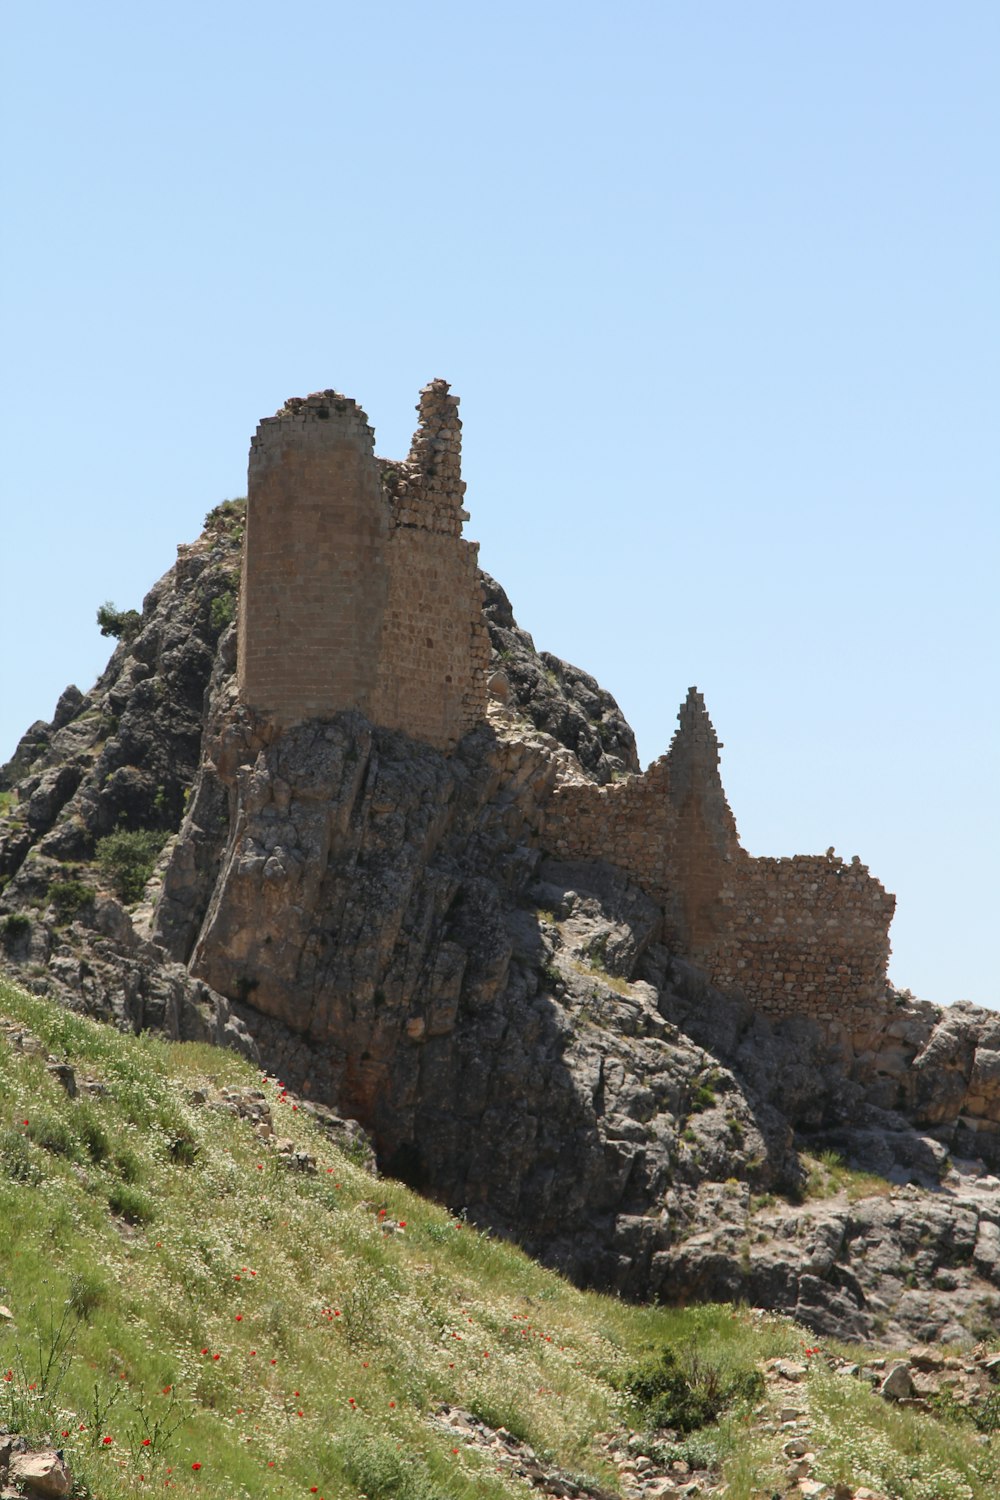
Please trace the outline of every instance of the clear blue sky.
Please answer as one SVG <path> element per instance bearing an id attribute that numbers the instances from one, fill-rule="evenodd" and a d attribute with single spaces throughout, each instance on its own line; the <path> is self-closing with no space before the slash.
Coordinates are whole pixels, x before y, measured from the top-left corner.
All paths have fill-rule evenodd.
<path id="1" fill-rule="evenodd" d="M 925 998 L 998 1004 L 998 511 L 1000 507 L 1000 9 L 993 0 L 784 3 L 377 3 L 304 7 L 180 0 L 169 6 L 38 1 L 5 9 L 0 81 L 3 139 L 3 630 L 0 759 L 70 680 L 88 688 L 108 655 L 93 618 L 103 599 L 132 608 L 219 499 L 244 492 L 249 434 L 289 396 L 332 385 L 365 405 L 385 455 L 406 452 L 418 386 L 442 374 L 463 398 L 470 533 L 537 643 L 585 667 L 618 696 L 648 761 L 666 748 L 687 686 L 701 687 L 723 742 L 723 775 L 745 845 L 754 853 L 856 852 L 898 897 L 892 976 Z"/>

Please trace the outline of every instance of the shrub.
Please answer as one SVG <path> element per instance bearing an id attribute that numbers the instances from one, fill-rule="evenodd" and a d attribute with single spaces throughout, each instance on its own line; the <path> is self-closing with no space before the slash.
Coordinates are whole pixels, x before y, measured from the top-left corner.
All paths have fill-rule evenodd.
<path id="1" fill-rule="evenodd" d="M 91 887 L 78 879 L 53 880 L 48 887 L 48 897 L 56 909 L 58 919 L 67 920 L 93 901 L 94 893 Z"/>
<path id="2" fill-rule="evenodd" d="M 152 872 L 157 856 L 167 837 L 164 832 L 156 830 L 119 830 L 97 841 L 96 858 L 99 867 L 119 897 L 130 904 L 141 898 L 145 884 Z"/>
<path id="3" fill-rule="evenodd" d="M 156 1214 L 152 1200 L 142 1191 L 130 1183 L 119 1183 L 112 1188 L 108 1196 L 109 1207 L 113 1213 L 131 1224 L 144 1224 L 150 1222 Z"/>
<path id="4" fill-rule="evenodd" d="M 141 615 L 135 610 L 119 611 L 111 601 L 107 601 L 98 608 L 96 617 L 102 636 L 119 638 L 129 642 L 137 635 L 141 627 Z"/>
<path id="5" fill-rule="evenodd" d="M 12 945 L 27 934 L 31 926 L 31 920 L 26 914 L 17 912 L 6 915 L 0 923 L 0 933 L 5 945 Z"/>
<path id="6" fill-rule="evenodd" d="M 75 1124 L 78 1135 L 92 1162 L 96 1164 L 105 1161 L 110 1153 L 110 1140 L 92 1104 L 85 1102 L 78 1106 L 75 1117 Z"/>
<path id="7" fill-rule="evenodd" d="M 13 1181 L 27 1185 L 37 1185 L 42 1179 L 42 1173 L 32 1158 L 28 1142 L 20 1132 L 12 1128 L 0 1131 L 0 1171 Z"/>
<path id="8" fill-rule="evenodd" d="M 691 1354 L 684 1369 L 672 1348 L 665 1347 L 657 1358 L 628 1372 L 621 1384 L 650 1428 L 671 1428 L 682 1436 L 714 1422 L 728 1408 L 738 1402 L 754 1400 L 763 1389 L 763 1377 L 752 1366 L 727 1374 L 717 1365 Z"/>
<path id="9" fill-rule="evenodd" d="M 246 497 L 234 497 L 222 501 L 206 514 L 204 524 L 206 529 L 219 533 L 228 534 L 239 540 L 242 536 L 245 521 L 247 501 Z"/>
<path id="10" fill-rule="evenodd" d="M 72 1158 L 77 1155 L 77 1142 L 73 1133 L 65 1122 L 58 1116 L 45 1113 L 33 1112 L 27 1130 L 28 1135 L 32 1142 L 53 1154 Z"/>
<path id="11" fill-rule="evenodd" d="M 210 621 L 213 629 L 220 632 L 226 628 L 235 617 L 236 609 L 236 597 L 232 590 L 228 590 L 212 599 L 210 610 Z"/>

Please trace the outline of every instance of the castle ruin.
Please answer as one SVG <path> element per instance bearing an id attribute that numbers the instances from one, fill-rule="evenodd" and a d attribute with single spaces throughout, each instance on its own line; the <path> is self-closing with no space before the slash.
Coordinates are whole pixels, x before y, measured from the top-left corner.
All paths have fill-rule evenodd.
<path id="1" fill-rule="evenodd" d="M 290 401 L 272 418 L 262 420 L 251 443 L 239 621 L 238 680 L 241 700 L 281 728 L 355 708 L 375 723 L 405 732 L 445 750 L 484 717 L 489 646 L 477 573 L 477 545 L 462 539 L 464 485 L 460 472 L 461 427 L 457 401 L 445 380 L 434 380 L 420 394 L 418 427 L 407 459 L 399 463 L 375 458 L 372 427 L 356 402 L 330 390 Z"/>
<path id="2" fill-rule="evenodd" d="M 246 534 L 239 618 L 239 688 L 241 700 L 280 728 L 356 708 L 375 724 L 401 730 L 446 752 L 485 718 L 490 651 L 477 572 L 477 545 L 464 540 L 458 401 L 444 380 L 434 380 L 420 392 L 419 423 L 407 460 L 376 459 L 368 419 L 355 402 L 330 390 L 289 401 L 273 418 L 262 420 L 251 443 Z M 569 781 L 555 785 L 533 837 L 546 852 L 564 859 L 605 859 L 631 876 L 663 909 L 663 942 L 702 969 L 720 990 L 745 995 L 760 1011 L 778 1017 L 801 1014 L 860 1033 L 884 1011 L 890 923 L 896 901 L 856 858 L 849 865 L 832 855 L 753 859 L 741 846 L 719 774 L 719 744 L 700 693 L 689 690 L 669 752 L 641 774 L 607 786 Z"/>

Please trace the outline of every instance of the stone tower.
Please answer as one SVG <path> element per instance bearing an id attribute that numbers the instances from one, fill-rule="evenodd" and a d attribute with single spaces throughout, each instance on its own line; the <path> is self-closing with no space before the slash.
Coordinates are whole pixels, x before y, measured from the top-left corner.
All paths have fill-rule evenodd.
<path id="1" fill-rule="evenodd" d="M 366 415 L 355 402 L 331 390 L 289 400 L 273 418 L 262 420 L 251 443 L 246 531 L 239 619 L 239 687 L 242 700 L 280 727 L 356 708 L 374 722 L 448 749 L 484 716 L 489 649 L 477 571 L 477 546 L 462 539 L 464 485 L 460 476 L 461 422 L 447 383 L 436 379 L 421 392 L 418 426 L 407 461 L 378 460 Z"/>

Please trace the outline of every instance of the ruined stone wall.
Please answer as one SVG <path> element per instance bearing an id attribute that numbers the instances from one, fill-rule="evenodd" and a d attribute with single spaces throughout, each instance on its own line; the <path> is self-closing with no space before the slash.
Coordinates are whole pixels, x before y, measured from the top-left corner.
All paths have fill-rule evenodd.
<path id="1" fill-rule="evenodd" d="M 288 401 L 275 417 L 261 421 L 250 448 L 247 521 L 239 622 L 239 683 L 241 699 L 282 727 L 354 707 L 378 724 L 401 730 L 446 749 L 484 717 L 489 650 L 476 565 L 477 545 L 464 541 L 458 403 L 444 381 L 434 381 L 420 394 L 420 420 L 408 460 L 398 463 L 375 459 L 372 430 L 357 404 L 331 390 Z"/>
<path id="2" fill-rule="evenodd" d="M 831 856 L 754 859 L 741 848 L 718 770 L 719 745 L 700 694 L 691 689 L 679 715 L 680 727 L 667 754 L 641 775 L 611 786 L 563 785 L 551 796 L 541 837 L 546 850 L 560 858 L 603 858 L 623 869 L 663 907 L 663 940 L 676 952 L 702 967 L 720 989 L 742 993 L 762 1011 L 775 1016 L 802 1014 L 855 1026 L 884 1005 L 889 948 L 888 929 L 895 901 L 857 860 L 849 865 Z"/>
<path id="3" fill-rule="evenodd" d="M 825 1022 L 840 1020 L 858 1027 L 866 1015 L 884 1011 L 889 944 L 888 929 L 896 901 L 857 859 L 849 864 L 836 857 L 752 858 L 741 849 L 721 896 L 722 928 L 706 952 L 706 964 L 719 988 L 744 990 L 762 1010 L 774 1015 L 808 1013 Z"/>
<path id="4" fill-rule="evenodd" d="M 462 524 L 469 516 L 462 503 L 466 487 L 461 478 L 461 427 L 457 400 L 443 380 L 433 381 L 420 392 L 419 421 L 407 461 L 383 464 L 383 480 L 390 504 L 391 530 L 386 553 L 389 581 L 372 718 L 377 723 L 406 729 L 415 736 L 438 746 L 452 743 L 485 716 L 487 670 L 490 653 L 477 567 L 478 546 L 461 540 Z"/>

